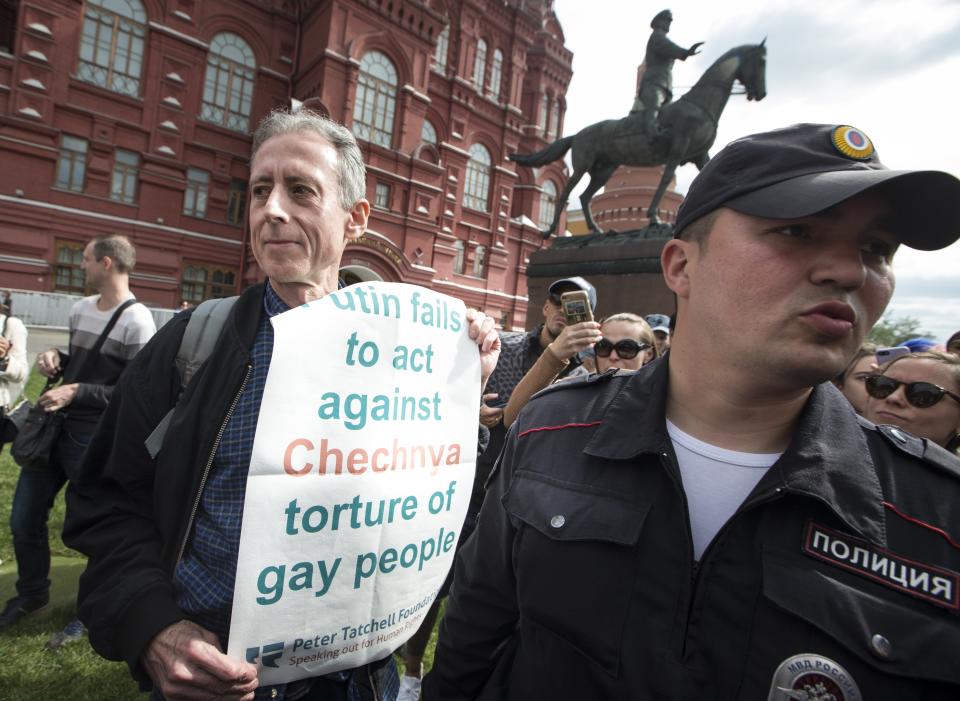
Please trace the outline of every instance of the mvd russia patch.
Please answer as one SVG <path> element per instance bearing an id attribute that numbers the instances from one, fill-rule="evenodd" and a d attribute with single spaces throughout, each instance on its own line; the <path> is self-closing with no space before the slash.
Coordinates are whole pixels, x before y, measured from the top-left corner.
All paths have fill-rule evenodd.
<path id="1" fill-rule="evenodd" d="M 913 561 L 865 541 L 833 530 L 812 522 L 808 522 L 803 541 L 803 553 L 872 580 L 888 587 L 949 609 L 960 612 L 960 574 L 941 567 Z"/>
<path id="2" fill-rule="evenodd" d="M 829 658 L 809 653 L 805 653 L 790 657 L 782 662 L 775 671 L 767 701 L 863 701 L 860 691 L 855 681 L 844 668 Z"/>

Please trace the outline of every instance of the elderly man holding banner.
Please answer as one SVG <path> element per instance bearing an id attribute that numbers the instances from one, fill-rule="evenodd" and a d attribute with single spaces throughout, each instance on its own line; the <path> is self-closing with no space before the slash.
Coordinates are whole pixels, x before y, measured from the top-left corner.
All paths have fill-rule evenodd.
<path id="1" fill-rule="evenodd" d="M 134 677 L 158 699 L 390 699 L 396 694 L 396 672 L 390 653 L 412 634 L 446 575 L 469 496 L 475 462 L 476 424 L 481 385 L 496 363 L 500 344 L 490 319 L 445 296 L 409 285 L 365 284 L 338 290 L 338 268 L 345 245 L 363 234 L 368 219 L 364 167 L 356 140 L 344 127 L 307 111 L 269 114 L 253 137 L 249 218 L 253 254 L 269 279 L 242 292 L 218 333 L 209 358 L 186 383 L 176 367 L 192 312 L 182 313 L 162 329 L 120 380 L 69 498 L 65 540 L 90 558 L 80 586 L 80 615 L 89 627 L 91 644 L 104 657 L 127 661 Z M 144 444 L 172 407 L 176 407 L 158 453 Z"/>

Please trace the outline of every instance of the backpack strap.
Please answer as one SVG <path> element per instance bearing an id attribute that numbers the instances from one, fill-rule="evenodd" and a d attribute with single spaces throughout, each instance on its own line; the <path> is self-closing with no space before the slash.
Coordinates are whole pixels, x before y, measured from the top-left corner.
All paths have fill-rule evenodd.
<path id="1" fill-rule="evenodd" d="M 155 459 L 163 445 L 164 439 L 180 399 L 195 373 L 211 354 L 238 296 L 226 298 L 207 300 L 194 309 L 189 320 L 180 344 L 175 362 L 181 381 L 180 391 L 175 404 L 164 416 L 144 442 L 151 459 Z"/>
<path id="2" fill-rule="evenodd" d="M 211 354 L 229 315 L 238 297 L 207 300 L 199 305 L 194 311 L 189 321 L 176 357 L 176 366 L 181 378 L 181 394 L 189 384 L 194 374 Z"/>

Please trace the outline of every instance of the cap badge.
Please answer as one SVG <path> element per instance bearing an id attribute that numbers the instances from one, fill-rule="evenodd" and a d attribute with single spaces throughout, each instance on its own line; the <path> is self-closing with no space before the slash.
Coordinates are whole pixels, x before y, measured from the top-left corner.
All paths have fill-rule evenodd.
<path id="1" fill-rule="evenodd" d="M 835 148 L 842 154 L 852 159 L 865 160 L 871 157 L 874 153 L 874 148 L 870 139 L 861 131 L 852 126 L 837 126 L 832 133 L 832 142 Z"/>
<path id="2" fill-rule="evenodd" d="M 767 701 L 863 701 L 857 684 L 847 671 L 833 660 L 817 654 L 806 653 L 793 656 L 783 661 L 775 671 Z"/>

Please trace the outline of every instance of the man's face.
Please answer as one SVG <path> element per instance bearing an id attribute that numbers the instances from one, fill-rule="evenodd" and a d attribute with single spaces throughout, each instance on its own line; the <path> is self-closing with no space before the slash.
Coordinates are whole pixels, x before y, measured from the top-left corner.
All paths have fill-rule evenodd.
<path id="1" fill-rule="evenodd" d="M 578 290 L 576 286 L 562 286 L 559 290 L 548 294 L 543 306 L 542 311 L 544 319 L 544 324 L 547 331 L 553 338 L 557 337 L 566 325 L 565 319 L 560 301 L 560 295 L 565 292 Z"/>
<path id="2" fill-rule="evenodd" d="M 657 349 L 659 354 L 662 355 L 670 347 L 670 338 L 669 333 L 662 331 L 653 331 Z"/>
<path id="3" fill-rule="evenodd" d="M 106 271 L 104 264 L 104 259 L 96 260 L 93 250 L 94 243 L 91 242 L 85 247 L 80 267 L 85 273 L 86 284 L 90 287 L 99 291 L 101 285 Z"/>
<path id="4" fill-rule="evenodd" d="M 828 380 L 842 372 L 872 326 L 881 315 L 894 291 L 894 278 L 890 263 L 896 247 L 895 238 L 884 225 L 887 211 L 881 199 L 870 193 L 850 199 L 827 212 L 796 220 L 763 219 L 721 208 L 713 229 L 704 242 L 683 241 L 686 253 L 685 274 L 670 280 L 686 310 L 686 330 L 674 343 L 674 349 L 689 345 L 691 353 L 738 368 L 740 376 L 759 378 L 771 387 L 798 389 Z"/>
<path id="5" fill-rule="evenodd" d="M 363 199 L 348 212 L 340 206 L 337 167 L 338 156 L 333 144 L 315 132 L 300 132 L 272 137 L 259 148 L 251 164 L 249 216 L 252 250 L 257 262 L 273 282 L 282 284 L 334 286 L 329 291 L 336 290 L 336 277 L 342 252 L 348 240 L 358 238 L 365 229 L 369 209 Z"/>

